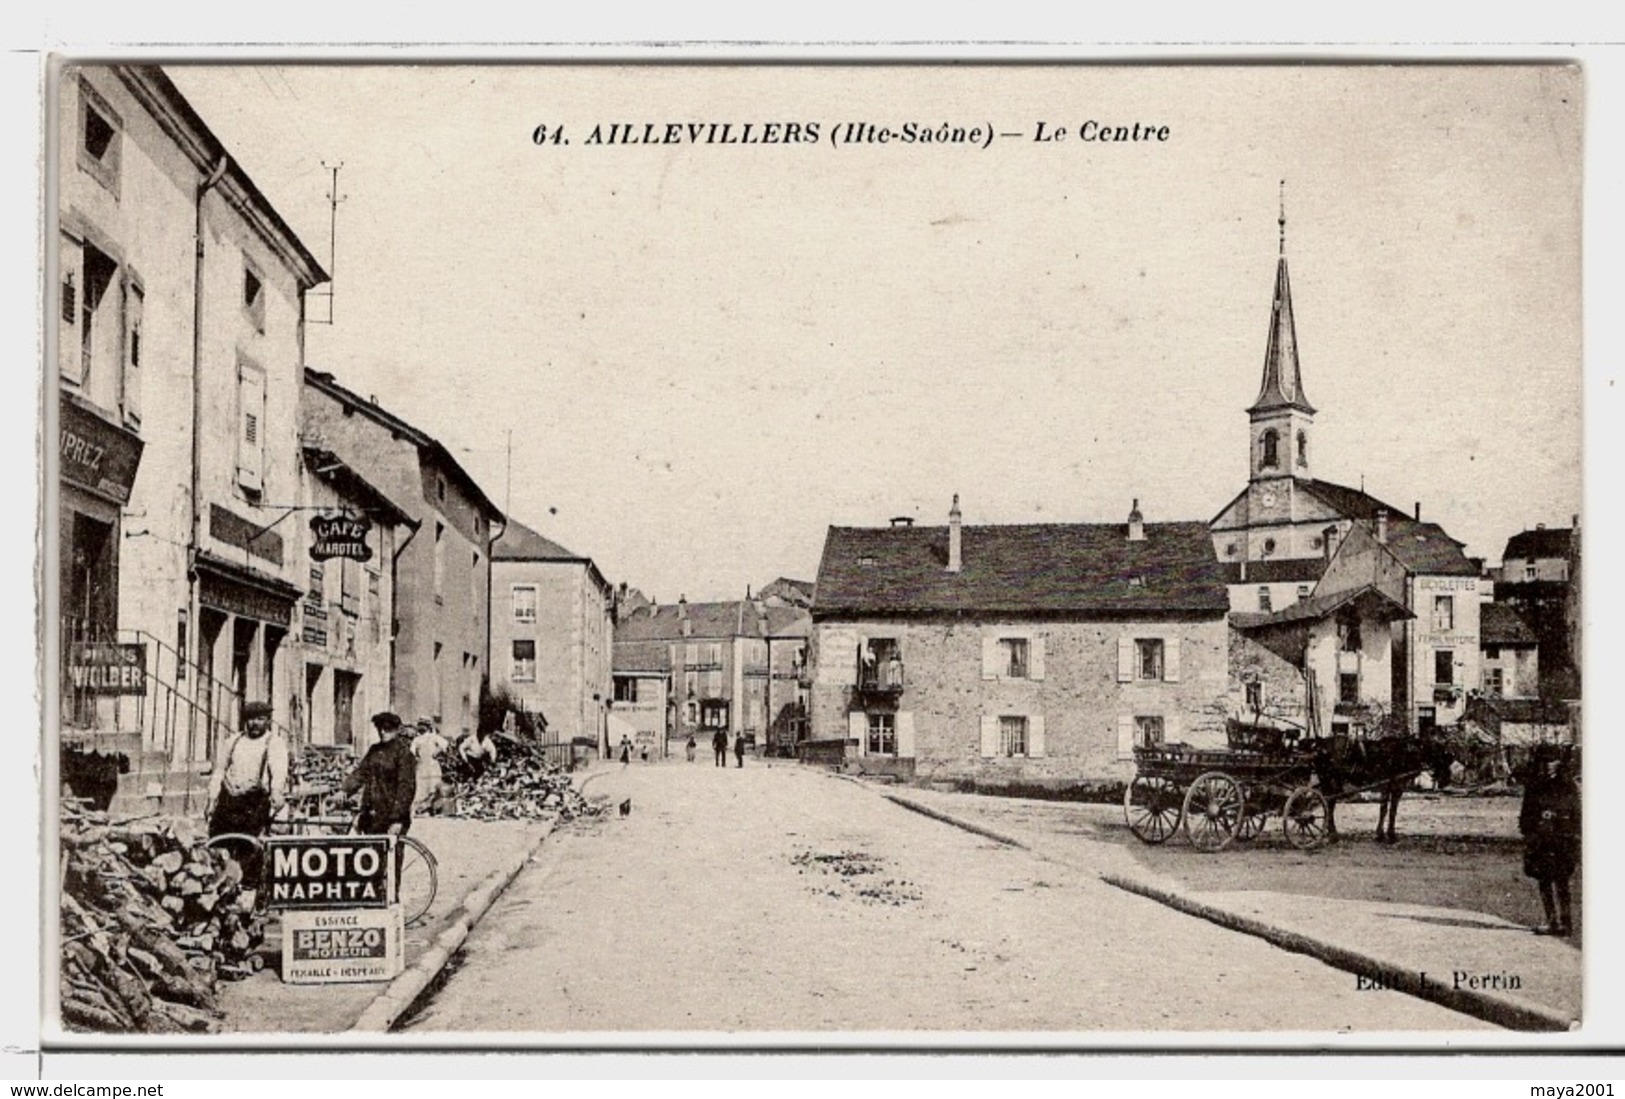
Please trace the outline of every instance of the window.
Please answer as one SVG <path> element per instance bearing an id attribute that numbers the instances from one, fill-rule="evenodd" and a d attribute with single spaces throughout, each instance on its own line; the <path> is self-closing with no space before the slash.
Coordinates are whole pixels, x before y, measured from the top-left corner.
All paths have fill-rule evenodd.
<path id="1" fill-rule="evenodd" d="M 901 688 L 903 684 L 903 667 L 901 659 L 899 642 L 894 638 L 870 638 L 863 643 L 859 652 L 859 686 L 870 689 Z"/>
<path id="2" fill-rule="evenodd" d="M 1261 586 L 1257 589 L 1258 605 L 1258 611 L 1265 613 L 1272 611 L 1272 601 L 1270 589 L 1266 586 Z"/>
<path id="3" fill-rule="evenodd" d="M 1499 660 L 1501 655 L 1500 646 L 1496 645 L 1486 645 L 1483 654 L 1485 659 L 1490 660 Z"/>
<path id="4" fill-rule="evenodd" d="M 872 713 L 867 715 L 867 750 L 868 754 L 894 755 L 896 751 L 895 715 L 890 713 Z"/>
<path id="5" fill-rule="evenodd" d="M 1028 719 L 1024 716 L 1003 715 L 999 718 L 1000 736 L 1000 754 L 1007 757 L 1026 756 L 1028 751 Z"/>
<path id="6" fill-rule="evenodd" d="M 1248 710 L 1256 713 L 1262 709 L 1262 685 L 1259 681 L 1245 683 L 1245 704 Z"/>
<path id="7" fill-rule="evenodd" d="M 252 497 L 257 497 L 263 489 L 265 442 L 265 373 L 256 365 L 247 361 L 240 361 L 238 369 L 238 409 L 240 429 L 238 440 L 237 477 L 239 486 Z"/>
<path id="8" fill-rule="evenodd" d="M 1308 598 L 1310 593 L 1310 587 L 1305 584 L 1298 585 L 1296 595 L 1299 600 Z"/>
<path id="9" fill-rule="evenodd" d="M 537 589 L 535 585 L 512 585 L 513 621 L 517 623 L 534 623 L 537 619 Z"/>
<path id="10" fill-rule="evenodd" d="M 1434 681 L 1436 685 L 1449 685 L 1454 683 L 1454 655 L 1452 650 L 1436 650 L 1434 654 L 1435 664 L 1435 670 Z"/>
<path id="11" fill-rule="evenodd" d="M 1136 678 L 1140 680 L 1163 680 L 1165 651 L 1163 639 L 1139 639 L 1135 641 L 1136 661 Z"/>
<path id="12" fill-rule="evenodd" d="M 1262 555 L 1267 557 L 1272 555 L 1276 552 L 1277 546 L 1277 541 L 1273 538 L 1266 538 L 1263 543 L 1262 550 Z"/>
<path id="13" fill-rule="evenodd" d="M 1453 596 L 1442 595 L 1433 597 L 1433 628 L 1435 632 L 1448 632 L 1454 629 L 1454 601 Z"/>
<path id="14" fill-rule="evenodd" d="M 1485 693 L 1492 697 L 1502 697 L 1504 693 L 1504 671 L 1501 667 L 1485 668 L 1484 677 L 1484 685 Z"/>
<path id="15" fill-rule="evenodd" d="M 1361 628 L 1358 619 L 1349 616 L 1340 618 L 1337 623 L 1339 650 L 1343 652 L 1356 653 L 1360 652 L 1363 646 Z"/>
<path id="16" fill-rule="evenodd" d="M 443 602 L 443 594 L 445 563 L 445 527 L 443 523 L 436 521 L 433 548 L 433 574 L 434 598 L 437 603 Z"/>
<path id="17" fill-rule="evenodd" d="M 638 703 L 638 682 L 636 678 L 625 676 L 615 676 L 613 682 L 613 700 L 618 703 Z"/>
<path id="18" fill-rule="evenodd" d="M 64 236 L 62 254 L 63 281 L 62 292 L 62 320 L 64 324 L 60 350 L 60 361 L 63 377 L 84 387 L 104 370 L 109 379 L 116 377 L 111 371 L 119 362 L 120 327 L 117 321 L 117 264 L 109 255 L 88 243 L 81 244 Z"/>
<path id="19" fill-rule="evenodd" d="M 1029 677 L 1029 641 L 1024 638 L 1007 638 L 999 640 L 999 647 L 1001 651 L 1001 664 L 1005 677 L 1023 679 Z"/>
<path id="20" fill-rule="evenodd" d="M 81 81 L 79 101 L 79 142 L 77 160 L 79 167 L 95 178 L 117 197 L 119 192 L 121 147 L 121 123 L 116 113 L 86 84 Z"/>
<path id="21" fill-rule="evenodd" d="M 1165 740 L 1165 721 L 1161 715 L 1141 715 L 1134 718 L 1135 742 L 1137 746 L 1150 748 L 1163 744 Z"/>
<path id="22" fill-rule="evenodd" d="M 685 705 L 685 720 L 688 725 L 694 725 L 698 723 L 698 704 L 693 701 L 688 701 Z"/>
<path id="23" fill-rule="evenodd" d="M 1307 453 L 1307 435 L 1305 431 L 1300 430 L 1297 434 L 1297 466 L 1304 467 L 1308 466 Z"/>
<path id="24" fill-rule="evenodd" d="M 1339 678 L 1339 703 L 1353 705 L 1359 703 L 1359 677 L 1357 673 L 1340 673 Z"/>
<path id="25" fill-rule="evenodd" d="M 1262 452 L 1260 464 L 1264 469 L 1279 466 L 1279 434 L 1273 429 L 1267 429 L 1261 437 L 1261 444 Z"/>
<path id="26" fill-rule="evenodd" d="M 244 314 L 256 332 L 263 334 L 265 330 L 265 288 L 263 279 L 251 261 L 245 259 L 243 287 L 243 304 Z"/>
<path id="27" fill-rule="evenodd" d="M 512 681 L 529 683 L 536 681 L 536 643 L 534 639 L 517 639 L 512 642 Z"/>
<path id="28" fill-rule="evenodd" d="M 1226 544 L 1225 551 L 1227 557 L 1236 557 L 1238 550 L 1238 545 L 1234 541 Z"/>
<path id="29" fill-rule="evenodd" d="M 1525 565 L 1525 581 L 1533 581 L 1537 579 L 1537 567 L 1535 562 L 1531 560 Z"/>

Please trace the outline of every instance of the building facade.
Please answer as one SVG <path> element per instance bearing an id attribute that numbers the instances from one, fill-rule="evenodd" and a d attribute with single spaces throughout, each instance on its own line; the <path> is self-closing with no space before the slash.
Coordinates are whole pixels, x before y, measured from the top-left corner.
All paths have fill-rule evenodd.
<path id="1" fill-rule="evenodd" d="M 340 384 L 329 374 L 307 369 L 301 411 L 305 445 L 335 455 L 406 513 L 408 533 L 398 538 L 393 560 L 395 579 L 391 611 L 390 708 L 408 720 L 429 715 L 439 722 L 442 732 L 454 737 L 477 728 L 481 695 L 490 670 L 491 541 L 501 533 L 504 516 L 440 442 Z"/>
<path id="2" fill-rule="evenodd" d="M 1480 606 L 1480 690 L 1488 698 L 1534 698 L 1539 696 L 1539 648 L 1537 638 L 1510 604 L 1490 602 Z"/>
<path id="3" fill-rule="evenodd" d="M 811 723 L 814 741 L 844 741 L 844 757 L 867 770 L 889 771 L 922 780 L 971 778 L 996 781 L 1120 779 L 1132 774 L 1134 745 L 1183 742 L 1223 746 L 1227 677 L 1227 595 L 1206 526 L 1199 523 L 1144 523 L 1137 506 L 1128 523 L 962 526 L 956 497 L 948 527 L 829 528 L 813 603 Z"/>
<path id="4" fill-rule="evenodd" d="M 1509 606 L 1535 635 L 1540 651 L 1540 695 L 1550 699 L 1579 700 L 1580 692 L 1581 653 L 1576 640 L 1579 623 L 1579 517 L 1575 515 L 1573 528 L 1550 528 L 1540 525 L 1512 536 L 1505 546 L 1500 568 L 1489 570 L 1495 602 Z"/>
<path id="5" fill-rule="evenodd" d="M 545 717 L 547 738 L 565 744 L 583 738 L 598 746 L 603 742 L 611 697 L 614 590 L 590 558 L 578 556 L 520 523 L 511 522 L 493 546 L 493 684 L 500 684 L 522 710 Z"/>
<path id="6" fill-rule="evenodd" d="M 293 670 L 288 643 L 294 605 L 304 589 L 300 537 L 280 524 L 300 489 L 299 420 L 305 293 L 327 278 L 321 267 L 162 71 L 153 65 L 67 66 L 57 77 L 62 163 L 54 290 L 65 494 L 61 523 L 64 611 L 141 650 L 148 704 L 138 707 L 145 746 L 179 760 L 204 760 L 237 723 L 243 701 L 270 701 L 278 724 L 286 725 Z"/>

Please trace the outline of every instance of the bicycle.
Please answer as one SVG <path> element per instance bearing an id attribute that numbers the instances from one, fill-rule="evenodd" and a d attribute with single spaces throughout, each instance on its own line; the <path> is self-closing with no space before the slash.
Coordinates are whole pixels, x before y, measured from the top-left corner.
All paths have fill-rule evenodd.
<path id="1" fill-rule="evenodd" d="M 264 858 L 267 838 L 282 836 L 354 835 L 358 815 L 349 808 L 341 791 L 316 788 L 290 797 L 282 813 L 272 819 L 269 836 L 256 836 L 244 833 L 224 833 L 206 840 L 206 845 L 230 851 L 240 861 L 244 861 L 241 854 L 252 848 L 260 864 L 260 902 L 269 897 L 268 860 Z M 438 889 L 438 866 L 436 858 L 427 846 L 413 836 L 397 836 L 397 898 L 401 905 L 405 927 L 416 926 L 425 918 L 436 897 Z"/>

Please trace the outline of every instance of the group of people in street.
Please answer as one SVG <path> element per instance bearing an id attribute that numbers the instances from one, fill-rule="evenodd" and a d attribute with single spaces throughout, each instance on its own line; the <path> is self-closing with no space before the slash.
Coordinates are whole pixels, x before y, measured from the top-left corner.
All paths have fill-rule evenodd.
<path id="1" fill-rule="evenodd" d="M 443 812 L 452 802 L 452 786 L 445 778 L 443 762 L 453 747 L 431 717 L 424 716 L 409 728 L 397 714 L 385 711 L 372 716 L 378 739 L 341 781 L 344 795 L 359 797 L 359 809 L 352 830 L 358 834 L 405 835 L 414 816 Z M 273 729 L 271 704 L 255 701 L 244 705 L 241 730 L 226 741 L 210 779 L 205 811 L 210 837 L 238 834 L 260 837 L 268 835 L 273 821 L 285 811 L 290 783 L 290 748 L 286 737 Z M 461 738 L 454 747 L 465 771 L 477 777 L 498 758 L 495 739 L 485 732 L 473 732 Z M 261 865 L 258 851 L 245 852 L 245 873 L 257 876 Z"/>
<path id="2" fill-rule="evenodd" d="M 726 768 L 729 745 L 727 730 L 717 729 L 711 737 L 716 766 Z M 747 747 L 744 735 L 740 733 L 734 738 L 733 747 L 737 767 L 742 768 Z M 623 735 L 618 752 L 618 757 L 623 767 L 629 765 L 633 744 L 628 736 Z M 697 743 L 694 736 L 690 734 L 685 745 L 685 756 L 688 763 L 694 762 L 697 754 Z M 647 763 L 649 756 L 647 745 L 640 749 L 641 760 Z"/>

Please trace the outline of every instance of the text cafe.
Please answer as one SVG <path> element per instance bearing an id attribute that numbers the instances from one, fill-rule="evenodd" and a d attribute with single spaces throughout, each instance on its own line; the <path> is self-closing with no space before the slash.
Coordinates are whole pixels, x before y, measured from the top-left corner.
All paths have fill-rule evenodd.
<path id="1" fill-rule="evenodd" d="M 390 836 L 322 836 L 318 837 L 276 837 L 268 841 L 270 866 L 269 905 L 282 913 L 283 937 L 282 977 L 288 983 L 329 983 L 390 980 L 404 969 L 404 931 L 402 909 L 395 896 L 395 838 Z"/>

